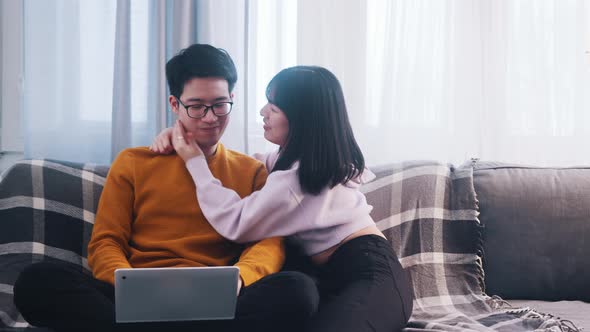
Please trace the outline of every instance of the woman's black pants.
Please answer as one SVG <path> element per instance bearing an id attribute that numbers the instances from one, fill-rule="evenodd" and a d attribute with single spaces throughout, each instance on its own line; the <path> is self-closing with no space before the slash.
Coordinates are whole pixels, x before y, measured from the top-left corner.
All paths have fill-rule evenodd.
<path id="1" fill-rule="evenodd" d="M 406 326 L 413 308 L 412 289 L 407 275 L 399 262 L 393 249 L 386 239 L 376 235 L 368 235 L 355 238 L 345 243 L 334 252 L 329 260 L 321 269 L 319 273 L 320 305 L 319 310 L 306 331 L 317 332 L 390 332 L 399 331 Z"/>

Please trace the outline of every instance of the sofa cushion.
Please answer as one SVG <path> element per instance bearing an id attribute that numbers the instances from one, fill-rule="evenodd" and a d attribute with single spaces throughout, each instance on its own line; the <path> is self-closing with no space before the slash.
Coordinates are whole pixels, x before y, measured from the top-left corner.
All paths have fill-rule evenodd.
<path id="1" fill-rule="evenodd" d="M 590 288 L 587 283 L 590 278 L 590 266 L 588 262 L 590 251 L 590 167 L 568 168 L 544 168 L 486 162 L 477 162 L 474 169 L 474 185 L 479 203 L 480 217 L 483 226 L 485 284 L 487 293 L 507 298 L 550 300 L 579 300 L 590 301 Z"/>
<path id="2" fill-rule="evenodd" d="M 549 313 L 557 317 L 562 320 L 570 320 L 578 328 L 584 328 L 586 331 L 590 326 L 590 303 L 579 301 L 556 301 L 524 300 L 509 300 L 508 302 L 514 307 L 520 308 L 525 307 L 533 308 L 536 311 L 542 313 Z"/>
<path id="3" fill-rule="evenodd" d="M 0 330 L 14 331 L 28 326 L 13 305 L 12 296 L 13 285 L 20 272 L 28 265 L 43 260 L 56 260 L 65 261 L 78 265 L 82 269 L 88 269 L 86 258 L 87 254 L 87 246 L 91 233 L 98 202 L 108 168 L 103 166 L 62 162 L 47 160 L 25 160 L 17 163 L 3 173 L 0 182 Z"/>

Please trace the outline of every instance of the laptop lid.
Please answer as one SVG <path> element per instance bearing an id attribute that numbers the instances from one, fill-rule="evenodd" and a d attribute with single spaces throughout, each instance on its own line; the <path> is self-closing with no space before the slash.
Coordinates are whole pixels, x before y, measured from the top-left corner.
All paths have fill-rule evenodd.
<path id="1" fill-rule="evenodd" d="M 122 323 L 131 322 L 213 320 L 230 319 L 234 318 L 237 299 L 237 286 L 239 275 L 239 268 L 232 266 L 218 267 L 159 268 L 144 268 L 116 269 L 115 274 L 115 299 L 116 321 Z"/>

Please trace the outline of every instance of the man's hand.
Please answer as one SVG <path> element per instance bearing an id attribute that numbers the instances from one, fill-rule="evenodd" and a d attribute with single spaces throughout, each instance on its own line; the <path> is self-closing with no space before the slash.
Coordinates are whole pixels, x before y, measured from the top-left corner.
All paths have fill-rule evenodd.
<path id="1" fill-rule="evenodd" d="M 237 295 L 239 295 L 241 288 L 243 284 L 243 282 L 241 276 L 239 276 L 238 281 L 237 291 Z"/>
<path id="2" fill-rule="evenodd" d="M 155 137 L 153 142 L 149 149 L 154 152 L 164 154 L 169 154 L 174 151 L 172 140 L 173 128 L 165 128 L 162 132 Z"/>
<path id="3" fill-rule="evenodd" d="M 172 142 L 173 146 L 177 153 L 185 162 L 190 159 L 199 156 L 204 154 L 201 149 L 193 138 L 192 133 L 186 133 L 184 128 L 181 122 L 177 120 L 173 128 L 172 134 L 173 138 Z"/>

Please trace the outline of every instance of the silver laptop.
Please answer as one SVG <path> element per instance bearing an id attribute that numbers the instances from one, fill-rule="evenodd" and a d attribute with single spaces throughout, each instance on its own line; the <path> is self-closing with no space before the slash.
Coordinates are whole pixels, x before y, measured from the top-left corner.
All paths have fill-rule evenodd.
<path id="1" fill-rule="evenodd" d="M 116 321 L 120 323 L 135 322 L 213 320 L 230 319 L 234 318 L 237 299 L 237 286 L 240 268 L 232 266 L 220 267 L 161 268 L 146 268 L 116 269 L 115 274 L 115 299 Z"/>

